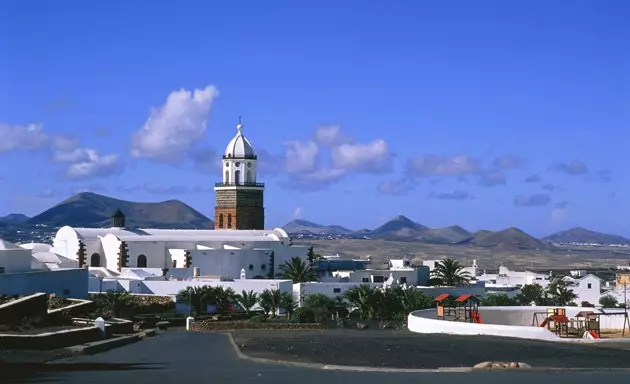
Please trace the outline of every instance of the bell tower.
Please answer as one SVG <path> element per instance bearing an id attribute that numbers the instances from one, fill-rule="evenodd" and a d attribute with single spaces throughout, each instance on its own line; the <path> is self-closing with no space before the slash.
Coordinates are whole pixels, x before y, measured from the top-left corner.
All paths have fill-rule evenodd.
<path id="1" fill-rule="evenodd" d="M 257 157 L 250 142 L 243 134 L 243 126 L 239 118 L 236 135 L 228 144 L 222 159 L 222 171 L 223 181 L 215 183 L 216 200 L 215 209 L 215 229 L 264 230 L 264 207 L 263 202 L 264 184 L 257 182 Z"/>

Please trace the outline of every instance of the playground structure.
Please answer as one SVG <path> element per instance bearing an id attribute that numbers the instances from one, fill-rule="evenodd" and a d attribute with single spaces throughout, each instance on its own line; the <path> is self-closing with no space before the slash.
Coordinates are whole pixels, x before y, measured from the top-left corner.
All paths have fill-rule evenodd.
<path id="1" fill-rule="evenodd" d="M 481 324 L 482 320 L 478 309 L 479 299 L 470 294 L 465 294 L 455 298 L 448 294 L 442 294 L 433 299 L 437 304 L 436 318 L 440 320 L 455 321 Z"/>
<path id="2" fill-rule="evenodd" d="M 622 337 L 625 336 L 626 326 L 630 332 L 630 321 L 626 312 L 615 312 L 611 313 L 588 311 L 580 311 L 572 317 L 566 317 L 566 308 L 547 308 L 547 312 L 535 312 L 532 321 L 532 326 L 536 326 L 545 327 L 560 337 L 586 338 L 601 339 L 601 316 L 624 316 L 622 330 Z M 539 320 L 542 315 L 542 321 Z"/>
<path id="3" fill-rule="evenodd" d="M 465 294 L 458 297 L 442 294 L 433 300 L 438 308 L 414 311 L 408 315 L 408 327 L 411 332 L 430 334 L 482 335 L 569 342 L 597 342 L 602 340 L 626 336 L 626 327 L 630 334 L 630 321 L 625 311 L 613 309 L 605 310 L 599 308 L 581 307 L 568 307 L 559 308 L 540 306 L 479 306 L 478 300 L 474 297 Z"/>

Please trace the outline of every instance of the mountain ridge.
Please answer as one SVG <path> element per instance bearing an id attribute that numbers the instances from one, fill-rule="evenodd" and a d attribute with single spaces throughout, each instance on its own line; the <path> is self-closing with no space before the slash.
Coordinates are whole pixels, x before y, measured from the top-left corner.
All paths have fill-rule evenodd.
<path id="1" fill-rule="evenodd" d="M 110 217 L 118 208 L 126 215 L 126 226 L 133 228 L 143 227 L 148 228 L 175 229 L 211 229 L 214 225 L 212 220 L 181 201 L 173 199 L 159 202 L 137 202 L 118 199 L 89 192 L 84 192 L 72 196 L 26 221 L 27 225 L 43 224 L 51 226 L 57 226 L 68 225 L 76 227 L 104 227 L 110 225 Z"/>
<path id="2" fill-rule="evenodd" d="M 612 235 L 588 230 L 581 228 L 573 228 L 569 230 L 557 232 L 542 238 L 537 238 L 516 227 L 511 227 L 496 231 L 482 230 L 471 232 L 458 225 L 454 225 L 441 228 L 431 228 L 416 222 L 403 215 L 399 215 L 372 230 L 364 228 L 355 231 L 345 228 L 348 232 L 335 234 L 355 236 L 359 238 L 367 238 L 397 241 L 415 241 L 429 243 L 467 245 L 484 248 L 511 249 L 553 250 L 558 249 L 551 243 L 594 243 L 606 245 L 619 244 L 630 245 L 630 240 L 618 235 Z M 306 235 L 313 234 L 313 232 L 296 231 L 294 226 L 282 226 L 288 233 Z M 571 241 L 558 241 L 566 237 L 568 233 L 572 235 Z M 321 226 L 313 222 L 302 220 L 312 226 Z M 334 234 L 332 230 L 329 234 Z"/>

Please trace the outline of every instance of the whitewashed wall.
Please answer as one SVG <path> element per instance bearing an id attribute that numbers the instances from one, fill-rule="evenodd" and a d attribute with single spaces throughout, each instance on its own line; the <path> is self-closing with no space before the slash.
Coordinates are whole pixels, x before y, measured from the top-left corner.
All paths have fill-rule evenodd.
<path id="1" fill-rule="evenodd" d="M 477 286 L 473 285 L 466 287 L 426 287 L 420 286 L 416 288 L 426 295 L 434 298 L 442 294 L 448 294 L 455 297 L 465 294 L 471 294 L 474 296 L 485 296 L 485 285 L 482 283 Z"/>
<path id="2" fill-rule="evenodd" d="M 9 295 L 17 294 L 22 295 L 32 294 L 38 292 L 53 293 L 60 296 L 64 296 L 64 289 L 69 291 L 68 297 L 77 298 L 83 298 L 87 297 L 88 289 L 88 270 L 84 269 L 62 269 L 51 271 L 36 271 L 21 273 L 14 273 L 0 274 L 0 292 Z"/>
<path id="3" fill-rule="evenodd" d="M 28 249 L 9 249 L 5 250 L 0 250 L 0 267 L 4 267 L 4 272 L 7 273 L 26 272 L 31 270 L 32 250 Z"/>
<path id="4" fill-rule="evenodd" d="M 240 293 L 244 290 L 260 293 L 267 289 L 278 289 L 282 292 L 292 293 L 293 282 L 289 280 L 249 280 L 228 281 L 206 280 L 172 281 L 142 281 L 140 292 L 133 292 L 136 293 L 162 295 L 162 296 L 171 295 L 177 295 L 178 292 L 192 286 L 213 286 L 223 286 L 227 288 L 232 288 L 236 293 Z"/>
<path id="5" fill-rule="evenodd" d="M 252 278 L 255 276 L 267 277 L 269 270 L 269 258 L 270 250 L 232 249 L 214 249 L 212 250 L 192 250 L 191 253 L 193 267 L 199 267 L 201 275 L 221 275 L 228 276 L 234 279 L 240 278 L 240 273 L 241 269 L 245 269 L 247 278 Z"/>
<path id="6" fill-rule="evenodd" d="M 482 324 L 460 322 L 439 320 L 426 317 L 422 312 L 427 312 L 432 310 L 425 310 L 413 312 L 408 316 L 408 329 L 413 332 L 431 334 L 435 333 L 465 335 L 487 335 L 509 337 L 532 339 L 549 340 L 561 340 L 558 336 L 545 328 L 541 327 Z"/>
<path id="7" fill-rule="evenodd" d="M 332 298 L 345 295 L 344 294 L 354 287 L 368 283 L 346 282 L 310 282 L 308 283 L 299 283 L 293 284 L 293 296 L 298 305 L 302 307 L 305 297 L 311 294 L 323 294 Z M 382 283 L 376 283 L 374 284 L 367 284 L 376 287 L 382 287 Z"/>

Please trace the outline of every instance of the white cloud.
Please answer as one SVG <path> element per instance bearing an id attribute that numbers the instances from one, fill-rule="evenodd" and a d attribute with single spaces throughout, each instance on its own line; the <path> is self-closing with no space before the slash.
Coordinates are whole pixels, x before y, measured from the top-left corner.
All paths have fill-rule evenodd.
<path id="1" fill-rule="evenodd" d="M 51 141 L 51 136 L 43 131 L 43 124 L 38 124 L 33 123 L 26 125 L 16 125 L 0 124 L 0 153 L 21 149 L 26 150 L 31 150 L 44 149 L 48 147 Z"/>
<path id="2" fill-rule="evenodd" d="M 309 141 L 303 142 L 296 140 L 291 141 L 287 141 L 284 143 L 285 149 L 285 165 L 287 173 L 293 173 L 307 171 L 316 168 L 317 156 L 319 152 L 319 148 L 314 141 Z"/>
<path id="3" fill-rule="evenodd" d="M 83 180 L 98 177 L 110 176 L 117 173 L 121 170 L 122 165 L 117 154 L 104 155 L 100 155 L 97 150 L 89 148 L 79 148 L 67 153 L 61 152 L 55 153 L 55 160 L 61 162 L 66 162 L 70 163 L 63 174 L 67 180 Z"/>
<path id="4" fill-rule="evenodd" d="M 215 86 L 210 85 L 202 89 L 197 89 L 190 91 L 183 89 L 171 92 L 163 106 L 152 110 L 148 119 L 140 130 L 135 133 L 132 139 L 131 156 L 138 158 L 147 158 L 167 162 L 176 162 L 184 156 L 194 143 L 198 142 L 204 136 L 206 129 L 206 122 L 210 114 L 213 100 L 220 94 Z"/>
<path id="5" fill-rule="evenodd" d="M 355 171 L 376 172 L 386 170 L 390 168 L 391 154 L 388 144 L 384 140 L 380 139 L 367 144 L 342 144 L 331 149 L 331 157 L 333 168 L 338 169 L 342 169 L 350 171 Z"/>
<path id="6" fill-rule="evenodd" d="M 299 207 L 296 207 L 292 215 L 294 218 L 298 218 L 302 216 L 302 208 L 298 206 Z"/>
<path id="7" fill-rule="evenodd" d="M 352 143 L 355 141 L 350 138 L 343 135 L 341 129 L 338 125 L 334 125 L 330 126 L 321 126 L 316 129 L 313 136 L 316 143 L 323 146 L 335 146 L 348 143 Z"/>
<path id="8" fill-rule="evenodd" d="M 434 175 L 445 176 L 460 176 L 472 174 L 479 170 L 479 166 L 473 158 L 466 154 L 460 154 L 452 156 L 424 155 L 410 158 L 407 163 L 407 168 L 412 175 L 421 176 L 430 176 Z"/>

